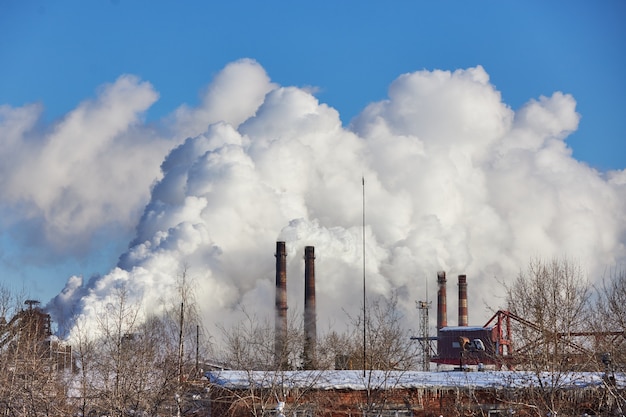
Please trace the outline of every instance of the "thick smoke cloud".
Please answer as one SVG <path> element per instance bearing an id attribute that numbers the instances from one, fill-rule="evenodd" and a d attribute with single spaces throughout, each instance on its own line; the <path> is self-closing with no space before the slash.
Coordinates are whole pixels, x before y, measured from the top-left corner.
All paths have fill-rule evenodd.
<path id="1" fill-rule="evenodd" d="M 414 301 L 425 299 L 427 284 L 433 297 L 437 270 L 446 270 L 451 278 L 462 272 L 468 274 L 471 324 L 483 324 L 487 318 L 486 307 L 499 308 L 497 282 L 509 280 L 534 257 L 566 256 L 580 262 L 592 280 L 600 279 L 605 269 L 623 265 L 626 258 L 626 171 L 603 174 L 574 159 L 564 140 L 579 125 L 573 97 L 560 93 L 531 100 L 516 112 L 505 104 L 482 67 L 453 71 L 421 71 L 400 76 L 390 86 L 388 99 L 368 106 L 346 129 L 337 112 L 303 89 L 273 85 L 262 67 L 248 59 L 228 65 L 212 82 L 198 108 L 181 107 L 170 119 L 174 138 L 185 139 L 164 158 L 159 176 L 136 230 L 137 235 L 115 269 L 83 286 L 77 277 L 71 278 L 65 291 L 49 304 L 59 319 L 70 311 L 80 311 L 87 323 L 108 303 L 115 287 L 124 282 L 135 300 L 142 300 L 145 313 L 158 311 L 164 294 L 171 294 L 184 267 L 193 279 L 207 329 L 237 321 L 242 308 L 261 317 L 273 318 L 275 241 L 286 240 L 288 251 L 288 300 L 291 313 L 303 310 L 303 246 L 316 246 L 318 329 L 342 325 L 348 313 L 358 313 L 362 280 L 362 176 L 366 185 L 366 272 L 369 298 L 397 293 L 407 318 L 407 332 L 416 316 Z M 134 100 L 137 110 L 144 110 L 155 94 L 151 88 L 134 81 L 131 90 L 144 92 L 144 100 Z M 125 119 L 108 136 L 118 135 L 137 118 Z M 455 321 L 456 298 L 450 296 L 450 323 Z"/>
<path id="2" fill-rule="evenodd" d="M 107 228 L 132 229 L 149 195 L 149 186 L 160 174 L 157 162 L 172 146 L 171 141 L 155 135 L 142 123 L 142 115 L 156 100 L 158 95 L 151 85 L 131 76 L 122 76 L 112 84 L 102 87 L 95 99 L 83 102 L 59 122 L 49 128 L 42 129 L 40 122 L 42 110 L 41 105 L 28 105 L 18 108 L 0 107 L 0 135 L 4 141 L 0 153 L 0 191 L 3 197 L 1 204 L 4 224 L 9 226 L 19 224 L 19 230 L 30 229 L 30 234 L 20 234 L 14 238 L 28 240 L 25 244 L 35 248 L 43 246 L 52 253 L 65 254 L 89 249 L 95 235 L 108 235 Z"/>

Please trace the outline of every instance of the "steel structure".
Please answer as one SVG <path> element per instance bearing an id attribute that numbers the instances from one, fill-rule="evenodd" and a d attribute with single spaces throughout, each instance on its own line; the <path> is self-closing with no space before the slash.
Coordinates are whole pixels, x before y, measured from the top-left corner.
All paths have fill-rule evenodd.
<path id="1" fill-rule="evenodd" d="M 422 371 L 430 371 L 431 351 L 429 329 L 429 311 L 431 302 L 425 301 L 417 301 L 417 307 L 419 311 L 420 319 L 420 337 L 416 340 L 419 340 L 422 348 Z"/>

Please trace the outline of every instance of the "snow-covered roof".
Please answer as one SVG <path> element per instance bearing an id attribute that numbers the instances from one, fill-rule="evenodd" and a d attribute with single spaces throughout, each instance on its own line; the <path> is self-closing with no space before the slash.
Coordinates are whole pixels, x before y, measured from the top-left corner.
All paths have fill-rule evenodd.
<path id="1" fill-rule="evenodd" d="M 604 385 L 604 373 L 598 372 L 553 373 L 539 373 L 518 371 L 448 372 L 388 371 L 366 371 L 364 376 L 362 370 L 313 370 L 309 371 L 212 371 L 205 374 L 210 383 L 229 389 L 268 388 L 279 386 L 290 388 L 306 388 L 320 390 L 347 389 L 352 390 L 385 389 L 418 388 L 422 389 L 455 388 L 520 388 L 538 385 L 541 379 L 543 386 L 552 386 L 562 389 L 596 387 Z M 616 382 L 619 387 L 626 387 L 626 374 L 615 374 Z"/>
<path id="2" fill-rule="evenodd" d="M 471 332 L 478 331 L 491 331 L 493 328 L 493 326 L 486 327 L 482 326 L 447 326 L 439 329 L 440 332 L 453 331 L 457 332 L 462 331 L 467 331 Z"/>

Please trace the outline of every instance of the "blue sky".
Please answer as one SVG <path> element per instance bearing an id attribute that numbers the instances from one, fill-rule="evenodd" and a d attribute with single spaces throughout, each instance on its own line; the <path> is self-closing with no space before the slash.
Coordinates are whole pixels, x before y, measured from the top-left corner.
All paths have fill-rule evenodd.
<path id="1" fill-rule="evenodd" d="M 45 106 L 47 119 L 57 118 L 93 94 L 97 86 L 128 72 L 154 84 L 162 97 L 148 114 L 153 119 L 171 111 L 182 102 L 194 103 L 200 90 L 225 63 L 244 57 L 257 59 L 280 85 L 311 85 L 320 88 L 319 99 L 340 110 L 345 123 L 371 101 L 385 98 L 387 85 L 400 74 L 421 69 L 452 69 L 483 65 L 506 102 L 515 108 L 532 98 L 558 91 L 573 94 L 583 117 L 578 132 L 570 138 L 576 157 L 602 169 L 623 168 L 626 151 L 625 103 L 626 45 L 626 5 L 620 1 L 570 1 L 566 6 L 559 2 L 480 2 L 468 1 L 432 2 L 399 1 L 395 2 L 251 2 L 247 1 L 217 2 L 188 1 L 182 4 L 166 1 L 27 1 L 3 0 L 0 4 L 1 41 L 0 103 L 17 105 L 40 100 Z"/>
<path id="2" fill-rule="evenodd" d="M 347 1 L 289 2 L 271 1 L 185 2 L 132 0 L 103 1 L 42 1 L 0 0 L 0 104 L 15 108 L 38 102 L 44 107 L 37 129 L 50 130 L 83 101 L 93 99 L 105 84 L 114 82 L 119 76 L 130 73 L 151 84 L 160 97 L 145 113 L 145 122 L 157 126 L 181 105 L 197 106 L 203 90 L 227 63 L 250 57 L 262 65 L 273 82 L 283 86 L 311 87 L 320 101 L 338 110 L 345 126 L 370 103 L 385 99 L 391 82 L 402 74 L 422 70 L 453 70 L 482 66 L 507 105 L 516 110 L 529 101 L 559 91 L 574 96 L 581 119 L 576 131 L 566 139 L 576 158 L 601 172 L 626 169 L 626 78 L 626 3 L 617 0 L 552 2 L 474 1 Z M 45 245 L 33 246 L 38 227 L 26 227 L 16 214 L 20 204 L 3 201 L 0 213 L 11 219 L 0 223 L 0 280 L 24 287 L 33 297 L 45 300 L 56 294 L 70 275 L 107 274 L 134 234 L 131 230 L 98 231 L 105 243 L 89 244 L 85 251 L 52 249 Z"/>

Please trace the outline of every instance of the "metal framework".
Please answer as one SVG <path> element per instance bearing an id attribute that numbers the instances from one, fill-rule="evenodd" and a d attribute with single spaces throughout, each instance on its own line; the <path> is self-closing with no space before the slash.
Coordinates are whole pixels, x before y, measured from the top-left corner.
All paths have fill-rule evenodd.
<path id="1" fill-rule="evenodd" d="M 417 301 L 417 307 L 419 311 L 420 319 L 420 337 L 416 339 L 419 340 L 422 347 L 422 371 L 430 371 L 431 351 L 429 332 L 429 311 L 431 302 L 425 301 Z"/>
<path id="2" fill-rule="evenodd" d="M 488 320 L 484 327 L 493 326 L 492 338 L 495 343 L 495 349 L 496 361 L 501 365 L 505 365 L 510 368 L 528 362 L 532 351 L 545 346 L 552 342 L 568 349 L 564 353 L 564 359 L 574 364 L 580 360 L 588 362 L 591 357 L 598 361 L 598 349 L 604 342 L 604 347 L 611 346 L 617 347 L 626 343 L 626 333 L 622 331 L 602 331 L 594 332 L 590 331 L 580 332 L 576 331 L 562 332 L 549 332 L 537 325 L 509 311 L 499 310 Z M 527 343 L 513 346 L 513 336 L 512 321 L 524 328 L 537 336 Z"/>

